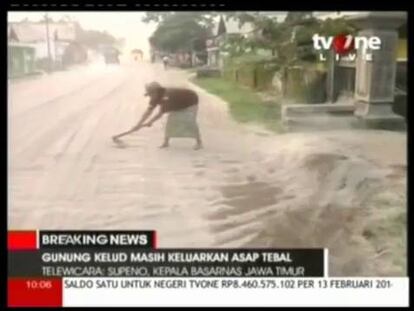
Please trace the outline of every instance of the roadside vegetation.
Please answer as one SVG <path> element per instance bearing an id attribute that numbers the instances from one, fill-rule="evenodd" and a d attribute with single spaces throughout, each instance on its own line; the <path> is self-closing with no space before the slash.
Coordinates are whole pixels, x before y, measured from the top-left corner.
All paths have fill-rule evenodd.
<path id="1" fill-rule="evenodd" d="M 211 93 L 220 97 L 228 103 L 230 112 L 236 121 L 246 123 L 250 122 L 264 125 L 268 129 L 274 132 L 282 132 L 280 106 L 278 103 L 272 103 L 270 104 L 262 99 L 257 92 L 246 87 L 244 87 L 232 81 L 216 77 L 209 77 L 207 78 L 202 78 L 194 79 L 191 81 Z"/>

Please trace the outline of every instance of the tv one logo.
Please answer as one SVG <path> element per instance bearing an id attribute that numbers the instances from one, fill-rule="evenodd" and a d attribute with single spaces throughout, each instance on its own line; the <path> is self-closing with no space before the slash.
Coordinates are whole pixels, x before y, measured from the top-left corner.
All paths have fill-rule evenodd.
<path id="1" fill-rule="evenodd" d="M 314 34 L 312 38 L 315 50 L 321 51 L 329 51 L 332 47 L 335 52 L 335 60 L 348 60 L 352 61 L 356 59 L 356 50 L 362 50 L 364 53 L 361 54 L 366 61 L 372 61 L 372 55 L 369 51 L 375 50 L 379 50 L 381 47 L 381 41 L 379 37 L 373 36 L 369 37 L 361 36 L 355 36 L 343 34 L 338 35 L 334 37 L 329 37 L 321 36 L 318 34 Z M 326 61 L 326 56 L 321 52 L 319 55 L 319 59 L 322 61 Z"/>

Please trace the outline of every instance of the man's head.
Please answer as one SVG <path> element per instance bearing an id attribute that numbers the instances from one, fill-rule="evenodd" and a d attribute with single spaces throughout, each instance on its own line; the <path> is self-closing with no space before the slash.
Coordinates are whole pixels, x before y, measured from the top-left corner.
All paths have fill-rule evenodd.
<path id="1" fill-rule="evenodd" d="M 156 96 L 161 93 L 164 88 L 157 82 L 154 81 L 154 82 L 149 83 L 145 85 L 145 91 L 146 89 L 145 96 L 149 96 L 152 97 Z"/>

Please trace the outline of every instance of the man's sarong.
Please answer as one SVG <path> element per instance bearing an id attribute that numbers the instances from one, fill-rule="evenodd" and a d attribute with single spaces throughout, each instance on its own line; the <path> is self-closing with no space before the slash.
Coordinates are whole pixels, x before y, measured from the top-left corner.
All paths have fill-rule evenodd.
<path id="1" fill-rule="evenodd" d="M 198 137 L 199 130 L 197 122 L 198 105 L 193 105 L 188 108 L 176 111 L 172 111 L 168 113 L 168 116 L 165 129 L 165 133 L 166 137 L 171 138 L 175 137 L 188 138 L 194 138 Z"/>

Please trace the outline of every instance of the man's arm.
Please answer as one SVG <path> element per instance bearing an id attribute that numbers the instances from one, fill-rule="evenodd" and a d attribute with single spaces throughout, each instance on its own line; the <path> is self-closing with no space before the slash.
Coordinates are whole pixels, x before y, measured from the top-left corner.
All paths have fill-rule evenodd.
<path id="1" fill-rule="evenodd" d="M 146 110 L 137 124 L 133 129 L 139 129 L 152 113 L 155 107 L 155 106 L 150 105 Z"/>
<path id="2" fill-rule="evenodd" d="M 123 136 L 127 135 L 136 131 L 140 129 L 143 125 L 143 124 L 146 120 L 151 114 L 155 107 L 154 105 L 150 105 L 146 110 L 139 121 L 136 126 L 127 131 L 114 136 L 112 138 L 115 142 L 119 141 L 119 138 Z"/>
<path id="3" fill-rule="evenodd" d="M 156 121 L 161 118 L 164 113 L 163 109 L 162 108 L 161 106 L 157 114 L 151 119 L 146 123 L 141 125 L 144 126 L 148 126 L 148 127 L 152 126 L 152 124 Z"/>

